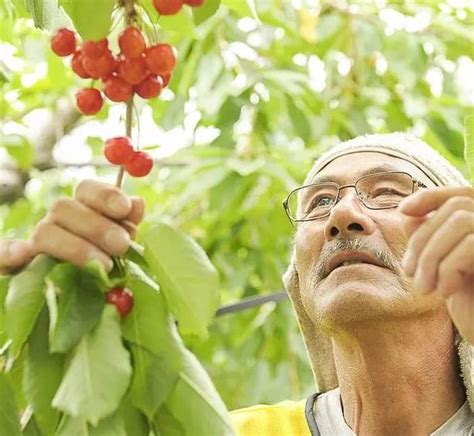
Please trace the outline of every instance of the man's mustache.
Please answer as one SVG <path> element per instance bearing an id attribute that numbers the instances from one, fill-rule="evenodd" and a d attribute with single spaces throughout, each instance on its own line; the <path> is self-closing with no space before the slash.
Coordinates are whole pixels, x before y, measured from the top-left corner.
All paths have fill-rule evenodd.
<path id="1" fill-rule="evenodd" d="M 400 262 L 391 253 L 381 250 L 376 249 L 368 243 L 360 239 L 342 239 L 334 241 L 331 245 L 326 246 L 322 251 L 315 267 L 313 277 L 316 282 L 319 282 L 327 276 L 326 272 L 328 271 L 328 263 L 332 256 L 339 252 L 346 251 L 357 251 L 368 255 L 376 259 L 386 268 L 396 272 L 399 272 L 401 268 Z"/>

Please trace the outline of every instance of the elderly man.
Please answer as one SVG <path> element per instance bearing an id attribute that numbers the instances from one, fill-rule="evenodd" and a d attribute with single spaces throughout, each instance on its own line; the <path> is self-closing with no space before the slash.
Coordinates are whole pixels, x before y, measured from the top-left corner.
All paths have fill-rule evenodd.
<path id="1" fill-rule="evenodd" d="M 304 336 L 319 392 L 303 402 L 284 402 L 271 406 L 260 405 L 232 412 L 234 424 L 240 435 L 469 435 L 474 433 L 474 395 L 472 379 L 474 332 L 474 265 L 472 252 L 474 233 L 474 192 L 456 169 L 421 140 L 402 134 L 364 136 L 338 145 L 316 161 L 303 186 L 292 192 L 284 203 L 287 214 L 295 226 L 294 253 L 284 279 Z M 130 236 L 115 220 L 127 220 L 132 227 L 143 219 L 143 202 L 127 198 L 110 186 L 88 181 L 79 185 L 75 200 L 59 200 L 37 228 L 31 242 L 10 241 L 11 257 L 4 248 L 3 267 L 18 267 L 39 251 L 79 264 L 97 256 L 109 267 L 110 256 L 124 251 Z"/>

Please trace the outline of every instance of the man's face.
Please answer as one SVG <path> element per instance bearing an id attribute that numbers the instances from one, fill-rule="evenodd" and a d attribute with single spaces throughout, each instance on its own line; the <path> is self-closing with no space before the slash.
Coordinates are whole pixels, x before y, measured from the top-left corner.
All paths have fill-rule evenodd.
<path id="1" fill-rule="evenodd" d="M 401 263 L 407 241 L 402 225 L 402 214 L 395 209 L 373 210 L 367 208 L 358 200 L 354 187 L 342 189 L 339 201 L 332 210 L 330 216 L 312 221 L 299 223 L 296 233 L 296 267 L 299 275 L 300 289 L 303 304 L 311 319 L 327 331 L 341 326 L 355 324 L 361 326 L 379 321 L 418 317 L 442 309 L 442 300 L 439 296 L 420 297 L 415 294 L 410 282 L 402 272 Z M 387 170 L 407 172 L 428 187 L 435 186 L 417 167 L 407 161 L 375 152 L 364 152 L 338 157 L 316 175 L 317 179 L 336 182 L 340 185 L 353 184 L 359 177 L 374 172 L 374 168 L 387 165 Z M 332 257 L 341 253 L 363 253 L 384 266 L 361 263 L 338 267 L 327 275 L 327 268 Z"/>

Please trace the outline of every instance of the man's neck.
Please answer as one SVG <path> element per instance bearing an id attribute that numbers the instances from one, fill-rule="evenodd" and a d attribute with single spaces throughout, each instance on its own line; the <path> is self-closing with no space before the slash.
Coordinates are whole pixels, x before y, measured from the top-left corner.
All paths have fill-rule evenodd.
<path id="1" fill-rule="evenodd" d="M 350 331 L 350 335 L 340 331 L 333 336 L 333 346 L 336 367 L 343 407 L 343 412 L 346 422 L 357 435 L 369 436 L 385 434 L 409 436 L 430 434 L 450 418 L 461 406 L 465 400 L 465 393 L 459 373 L 458 357 L 454 344 L 454 331 L 450 322 L 442 323 L 445 331 L 439 331 L 440 319 L 426 318 L 413 321 L 404 320 L 395 323 L 373 326 Z M 423 329 L 419 324 L 424 322 Z M 428 328 L 431 323 L 433 329 Z"/>

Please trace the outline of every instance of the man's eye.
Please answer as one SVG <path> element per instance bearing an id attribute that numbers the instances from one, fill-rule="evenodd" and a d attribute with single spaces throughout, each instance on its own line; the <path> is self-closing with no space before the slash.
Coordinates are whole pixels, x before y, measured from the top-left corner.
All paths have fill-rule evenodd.
<path id="1" fill-rule="evenodd" d="M 334 197 L 330 195 L 319 195 L 312 200 L 310 206 L 310 210 L 312 210 L 315 208 L 322 207 L 326 207 L 331 205 L 334 199 Z"/>
<path id="2" fill-rule="evenodd" d="M 381 196 L 404 196 L 406 195 L 394 189 L 390 188 L 379 188 L 371 193 L 371 197 L 373 198 Z"/>

